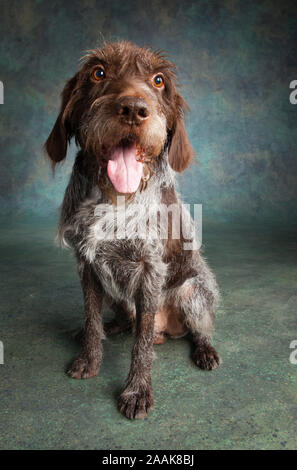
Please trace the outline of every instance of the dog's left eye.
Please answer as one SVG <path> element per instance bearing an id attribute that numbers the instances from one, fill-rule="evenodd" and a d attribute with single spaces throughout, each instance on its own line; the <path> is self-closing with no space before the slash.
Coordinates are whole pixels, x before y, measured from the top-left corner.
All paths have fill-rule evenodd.
<path id="1" fill-rule="evenodd" d="M 103 68 L 101 67 L 100 67 L 95 70 L 94 70 L 93 74 L 93 78 L 97 81 L 100 81 L 105 78 L 105 72 Z"/>
<path id="2" fill-rule="evenodd" d="M 159 74 L 158 74 L 153 77 L 153 82 L 154 86 L 159 88 L 164 87 L 164 79 L 163 75 Z"/>

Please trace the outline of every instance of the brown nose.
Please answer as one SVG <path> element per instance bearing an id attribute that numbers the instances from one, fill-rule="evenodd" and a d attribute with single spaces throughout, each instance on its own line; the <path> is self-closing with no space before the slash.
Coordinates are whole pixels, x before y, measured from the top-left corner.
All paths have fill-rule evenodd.
<path id="1" fill-rule="evenodd" d="M 115 111 L 118 116 L 122 120 L 126 123 L 131 124 L 140 124 L 149 117 L 150 110 L 145 100 L 139 97 L 128 96 L 124 96 L 119 99 L 115 104 Z"/>

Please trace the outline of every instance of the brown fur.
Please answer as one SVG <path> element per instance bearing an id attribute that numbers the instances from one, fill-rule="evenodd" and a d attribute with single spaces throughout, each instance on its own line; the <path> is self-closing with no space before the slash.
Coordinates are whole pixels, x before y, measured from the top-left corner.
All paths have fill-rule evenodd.
<path id="1" fill-rule="evenodd" d="M 162 53 L 139 47 L 128 42 L 122 42 L 105 45 L 88 53 L 80 70 L 67 83 L 62 94 L 62 102 L 60 112 L 46 143 L 45 147 L 54 167 L 66 157 L 67 145 L 73 136 L 80 148 L 65 195 L 61 213 L 60 232 L 61 239 L 68 230 L 68 240 L 76 251 L 85 304 L 86 323 L 81 335 L 82 351 L 68 370 L 68 376 L 78 379 L 94 377 L 98 372 L 102 358 L 102 340 L 104 336 L 101 317 L 103 300 L 108 298 L 115 313 L 115 319 L 104 326 L 107 334 L 115 334 L 128 329 L 135 323 L 135 339 L 130 370 L 124 390 L 119 399 L 119 410 L 129 418 L 143 418 L 154 404 L 150 373 L 153 355 L 153 342 L 158 343 L 164 342 L 166 334 L 176 337 L 184 335 L 190 327 L 193 334 L 194 351 L 193 358 L 196 364 L 203 368 L 212 368 L 219 364 L 219 357 L 210 344 L 209 334 L 212 324 L 216 288 L 214 279 L 197 250 L 183 250 L 184 237 L 177 240 L 172 237 L 173 221 L 169 215 L 169 237 L 158 244 L 159 252 L 153 245 L 145 244 L 138 240 L 134 243 L 124 240 L 122 244 L 102 244 L 93 261 L 89 259 L 82 248 L 86 242 L 89 225 L 93 221 L 91 193 L 99 186 L 108 199 L 114 203 L 118 194 L 107 176 L 106 167 L 112 148 L 132 142 L 137 146 L 145 171 L 138 192 L 146 191 L 150 178 L 158 172 L 168 153 L 167 170 L 166 175 L 170 174 L 168 163 L 175 172 L 182 172 L 190 163 L 194 154 L 183 122 L 187 106 L 178 89 L 175 80 L 175 66 Z M 180 203 L 172 183 L 166 184 L 162 181 L 162 202 L 168 206 Z M 153 84 L 156 74 L 162 77 L 163 84 L 160 88 Z M 196 298 L 197 313 L 192 311 L 190 297 Z M 111 284 L 109 275 L 114 282 L 114 290 L 111 294 L 106 286 Z M 125 195 L 127 204 L 134 199 L 135 194 Z M 196 278 L 196 284 L 183 286 L 184 282 Z M 98 71 L 103 75 L 103 79 L 95 77 Z M 177 305 L 175 296 L 180 299 Z"/>
<path id="2" fill-rule="evenodd" d="M 147 102 L 148 106 L 158 108 L 166 117 L 167 126 L 171 141 L 169 152 L 169 161 L 175 171 L 181 172 L 190 164 L 193 154 L 185 128 L 183 120 L 183 114 L 187 109 L 187 105 L 177 89 L 174 81 L 175 73 L 175 66 L 160 53 L 154 53 L 149 49 L 137 47 L 127 42 L 116 44 L 106 44 L 104 48 L 91 51 L 85 58 L 85 63 L 77 74 L 71 79 L 67 83 L 62 94 L 62 102 L 59 115 L 52 131 L 45 145 L 46 150 L 54 165 L 66 157 L 67 144 L 73 135 L 81 147 L 93 153 L 98 159 L 100 165 L 104 165 L 106 152 L 124 138 L 129 138 L 130 129 L 119 120 L 112 117 L 115 101 L 125 96 L 132 96 L 141 97 Z M 87 122 L 91 111 L 95 112 L 97 105 L 104 103 L 100 110 L 102 121 L 112 118 L 112 125 L 106 131 L 103 139 L 99 140 L 94 137 L 94 132 L 88 129 L 88 134 L 82 124 Z M 155 89 L 151 94 L 143 88 L 143 84 L 150 85 L 151 76 L 157 73 L 162 73 L 165 78 L 166 87 L 162 90 Z M 94 82 L 92 78 L 92 72 L 101 64 L 108 68 L 110 80 L 107 84 Z M 160 153 L 162 148 L 158 141 L 154 141 L 146 148 L 147 152 L 152 158 L 156 158 Z M 145 129 L 141 126 L 133 126 L 133 138 L 137 139 L 140 145 L 145 142 Z M 129 77 L 135 77 L 132 86 L 124 72 L 129 67 Z M 116 58 L 120 52 L 122 60 L 121 70 L 119 70 Z M 147 128 L 151 125 L 150 118 L 144 123 Z M 119 77 L 122 72 L 123 78 Z"/>

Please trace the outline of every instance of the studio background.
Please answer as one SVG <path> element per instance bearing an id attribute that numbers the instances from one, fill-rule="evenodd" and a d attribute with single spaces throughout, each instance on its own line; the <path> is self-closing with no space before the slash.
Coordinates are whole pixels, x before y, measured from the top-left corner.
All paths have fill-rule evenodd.
<path id="1" fill-rule="evenodd" d="M 289 103 L 289 83 L 297 77 L 296 6 L 294 2 L 252 1 L 130 1 L 126 2 L 86 0 L 78 1 L 2 1 L 0 56 L 0 71 L 5 90 L 5 105 L 0 108 L 1 129 L 0 206 L 4 214 L 29 212 L 41 215 L 52 214 L 60 204 L 73 162 L 73 146 L 66 163 L 58 170 L 54 181 L 47 161 L 42 156 L 42 147 L 55 121 L 60 105 L 60 95 L 66 80 L 76 72 L 79 60 L 86 50 L 92 48 L 106 40 L 128 39 L 140 45 L 148 45 L 165 50 L 178 67 L 179 79 L 183 94 L 192 108 L 187 117 L 187 128 L 197 155 L 197 164 L 182 177 L 181 191 L 187 202 L 203 204 L 204 216 L 217 220 L 271 221 L 288 224 L 295 218 L 297 198 L 296 121 L 297 107 Z"/>
<path id="2" fill-rule="evenodd" d="M 296 313 L 297 309 L 296 207 L 297 203 L 297 106 L 290 103 L 290 82 L 297 79 L 297 4 L 293 1 L 196 0 L 171 1 L 25 0 L 0 0 L 0 79 L 4 85 L 4 104 L 0 106 L 0 208 L 1 222 L 0 245 L 0 339 L 4 346 L 4 364 L 0 364 L 0 448 L 9 449 L 296 449 L 296 366 L 289 361 L 291 342 L 297 339 Z M 156 409 L 145 421 L 129 422 L 116 410 L 116 401 L 128 371 L 133 340 L 131 335 L 121 335 L 105 341 L 103 364 L 98 377 L 87 381 L 70 380 L 65 373 L 67 366 L 79 351 L 72 333 L 83 323 L 83 300 L 72 254 L 57 247 L 53 244 L 60 205 L 73 163 L 76 147 L 72 144 L 65 163 L 57 166 L 55 179 L 41 149 L 59 113 L 61 91 L 65 83 L 77 70 L 80 56 L 103 41 L 126 40 L 164 50 L 177 66 L 181 89 L 191 108 L 186 120 L 189 136 L 197 154 L 197 161 L 180 179 L 180 191 L 185 202 L 203 204 L 203 252 L 217 277 L 223 300 L 216 324 L 214 343 L 223 359 L 223 366 L 209 374 L 195 369 L 190 359 L 190 349 L 187 339 L 168 341 L 158 349 L 152 372 Z"/>

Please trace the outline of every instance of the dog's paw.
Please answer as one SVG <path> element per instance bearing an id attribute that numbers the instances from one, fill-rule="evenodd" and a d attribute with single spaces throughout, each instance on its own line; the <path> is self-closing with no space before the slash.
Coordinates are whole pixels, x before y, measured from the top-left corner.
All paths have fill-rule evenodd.
<path id="1" fill-rule="evenodd" d="M 143 391 L 132 392 L 127 388 L 121 395 L 118 402 L 118 407 L 120 412 L 129 419 L 142 419 L 147 416 L 147 412 L 153 409 L 154 405 L 153 395 L 152 388 L 150 387 Z"/>
<path id="2" fill-rule="evenodd" d="M 118 323 L 117 320 L 113 319 L 113 320 L 104 323 L 104 332 L 106 336 L 112 336 L 126 331 L 130 331 L 132 329 L 132 325 L 129 321 Z"/>
<path id="3" fill-rule="evenodd" d="M 221 360 L 219 355 L 215 349 L 210 345 L 204 345 L 203 347 L 199 346 L 194 350 L 192 357 L 195 364 L 200 368 L 204 370 L 212 370 L 216 368 L 221 364 Z"/>
<path id="4" fill-rule="evenodd" d="M 155 333 L 153 343 L 155 345 L 157 345 L 165 343 L 167 338 L 166 337 L 164 334 L 160 333 Z"/>
<path id="5" fill-rule="evenodd" d="M 99 371 L 100 361 L 99 359 L 90 359 L 84 356 L 79 356 L 72 364 L 68 370 L 67 375 L 72 378 L 79 379 L 86 379 L 97 376 Z"/>
<path id="6" fill-rule="evenodd" d="M 104 332 L 106 336 L 111 336 L 119 334 L 122 330 L 120 326 L 115 320 L 110 320 L 112 321 L 106 322 L 104 324 Z"/>

